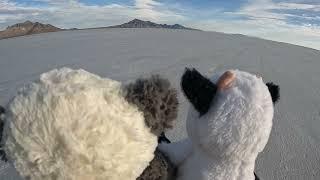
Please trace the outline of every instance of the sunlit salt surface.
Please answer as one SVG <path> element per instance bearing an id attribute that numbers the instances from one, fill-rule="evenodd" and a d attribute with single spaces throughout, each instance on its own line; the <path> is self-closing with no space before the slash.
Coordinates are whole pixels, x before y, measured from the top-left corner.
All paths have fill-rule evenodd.
<path id="1" fill-rule="evenodd" d="M 281 100 L 276 106 L 272 132 L 268 143 L 263 153 L 259 155 L 256 165 L 256 172 L 261 179 L 267 180 L 276 179 L 299 180 L 303 179 L 314 180 L 320 179 L 320 52 L 312 49 L 237 35 L 230 35 L 212 32 L 156 29 L 100 29 L 51 33 L 0 40 L 0 104 L 5 105 L 15 93 L 18 87 L 38 77 L 42 73 L 57 68 L 65 66 L 72 68 L 82 68 L 95 74 L 124 82 L 153 73 L 158 73 L 170 79 L 179 91 L 180 106 L 178 120 L 174 130 L 168 133 L 171 140 L 178 140 L 185 136 L 185 119 L 189 104 L 180 92 L 180 79 L 185 67 L 194 67 L 204 74 L 209 75 L 217 69 L 236 68 L 261 75 L 265 82 L 271 81 L 281 86 Z M 13 168 L 0 162 L 0 179 L 13 180 L 19 179 L 17 174 Z"/>

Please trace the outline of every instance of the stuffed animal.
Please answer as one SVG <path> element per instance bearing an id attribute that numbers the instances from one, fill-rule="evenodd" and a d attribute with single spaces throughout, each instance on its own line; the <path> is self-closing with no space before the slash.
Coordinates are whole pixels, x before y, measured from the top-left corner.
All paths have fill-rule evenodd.
<path id="1" fill-rule="evenodd" d="M 158 135 L 158 143 L 170 143 L 170 140 L 166 138 L 165 133 L 166 130 L 173 127 L 173 121 L 177 118 L 178 104 L 177 93 L 175 89 L 171 88 L 168 80 L 162 78 L 158 75 L 154 75 L 147 79 L 141 78 L 132 83 L 125 86 L 125 97 L 127 101 L 133 104 L 137 105 L 140 111 L 143 112 L 146 124 L 157 137 Z M 164 154 L 157 148 L 155 152 L 155 156 L 149 165 L 137 179 L 138 180 L 172 180 L 175 176 L 176 168 L 171 162 L 165 154 Z"/>
<path id="2" fill-rule="evenodd" d="M 187 119 L 187 128 L 188 138 L 176 143 L 166 144 L 161 144 L 159 148 L 166 154 L 173 164 L 177 166 L 178 170 L 177 175 L 177 180 L 251 180 L 255 179 L 254 169 L 257 156 L 264 148 L 267 143 L 271 130 L 274 111 L 274 104 L 279 98 L 279 87 L 272 83 L 264 83 L 262 78 L 250 73 L 237 70 L 231 70 L 214 74 L 210 79 L 203 76 L 195 69 L 186 69 L 181 82 L 182 89 L 186 97 L 192 105 L 190 108 Z"/>
<path id="3" fill-rule="evenodd" d="M 167 140 L 164 134 L 165 130 L 171 127 L 177 115 L 178 102 L 175 91 L 170 85 L 169 81 L 156 76 L 146 79 L 139 79 L 135 82 L 128 85 L 123 85 L 116 81 L 98 76 L 82 70 L 74 70 L 65 68 L 42 74 L 39 80 L 22 88 L 9 104 L 7 110 L 3 133 L 2 145 L 9 160 L 15 167 L 22 177 L 33 180 L 51 179 L 66 180 L 94 180 L 98 179 L 119 180 L 129 180 L 164 177 L 166 180 L 173 168 L 168 158 L 156 149 L 159 141 Z"/>

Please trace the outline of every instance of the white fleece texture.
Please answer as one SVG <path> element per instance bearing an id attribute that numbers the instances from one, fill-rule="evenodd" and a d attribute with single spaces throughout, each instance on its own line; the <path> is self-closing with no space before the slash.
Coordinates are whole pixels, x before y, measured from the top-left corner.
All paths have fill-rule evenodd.
<path id="1" fill-rule="evenodd" d="M 273 115 L 274 111 L 271 96 L 267 88 L 262 79 L 252 74 L 236 70 L 230 70 L 236 75 L 236 79 L 230 89 L 218 91 L 208 112 L 200 118 L 198 113 L 191 105 L 187 120 L 187 126 L 188 138 L 191 143 L 185 144 L 188 140 L 181 141 L 171 145 L 161 145 L 161 150 L 167 152 L 169 156 L 178 166 L 178 180 L 254 180 L 254 170 L 255 160 L 259 152 L 263 150 L 268 140 L 271 131 Z M 222 73 L 217 73 L 211 79 L 215 84 Z M 188 153 L 188 155 L 182 155 L 176 156 L 177 152 Z"/>
<path id="2" fill-rule="evenodd" d="M 34 180 L 134 180 L 142 173 L 154 156 L 154 151 L 157 145 L 157 138 L 145 124 L 143 115 L 136 106 L 128 103 L 123 96 L 120 83 L 110 79 L 103 78 L 82 70 L 73 70 L 66 68 L 62 68 L 41 75 L 39 80 L 22 88 L 9 105 L 8 118 L 5 127 L 5 150 L 10 160 L 22 176 Z"/>

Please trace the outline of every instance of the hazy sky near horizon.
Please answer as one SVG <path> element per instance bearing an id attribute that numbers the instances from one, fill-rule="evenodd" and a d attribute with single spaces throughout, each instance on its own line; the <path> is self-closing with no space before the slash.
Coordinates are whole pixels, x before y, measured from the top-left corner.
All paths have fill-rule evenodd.
<path id="1" fill-rule="evenodd" d="M 159 23 L 177 23 L 204 30 L 248 35 L 262 38 L 305 46 L 320 50 L 320 0 L 0 0 L 0 29 L 4 29 L 9 25 L 28 20 L 49 23 L 62 28 L 84 28 L 104 26 L 119 24 L 137 18 L 144 20 L 150 20 Z"/>

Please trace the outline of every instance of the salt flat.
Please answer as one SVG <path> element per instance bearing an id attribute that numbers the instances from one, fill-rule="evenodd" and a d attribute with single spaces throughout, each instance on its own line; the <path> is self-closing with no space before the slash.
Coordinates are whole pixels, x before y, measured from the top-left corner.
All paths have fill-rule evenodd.
<path id="1" fill-rule="evenodd" d="M 42 73 L 54 68 L 66 66 L 73 68 L 82 68 L 88 71 L 124 82 L 129 81 L 141 76 L 157 73 L 169 78 L 175 87 L 179 89 L 180 77 L 186 67 L 194 67 L 208 75 L 216 69 L 236 68 L 260 74 L 266 82 L 271 81 L 280 85 L 281 91 L 281 100 L 276 106 L 273 128 L 269 142 L 263 153 L 259 156 L 256 166 L 256 172 L 263 180 L 275 180 L 282 179 L 293 180 L 312 179 L 316 180 L 320 179 L 320 51 L 297 46 L 238 35 L 231 35 L 213 32 L 188 31 L 183 30 L 149 29 L 100 29 L 93 30 L 69 31 L 35 35 L 3 40 L 0 41 L 0 104 L 6 104 L 19 87 L 25 83 L 37 78 Z M 181 93 L 179 94 L 180 106 L 178 120 L 174 130 L 168 133 L 171 139 L 176 140 L 185 137 L 185 117 L 189 105 Z M 0 162 L 0 179 L 10 180 L 19 179 L 14 169 L 6 164 Z"/>

